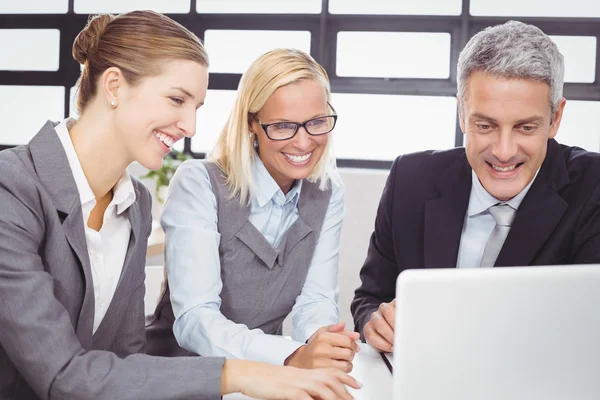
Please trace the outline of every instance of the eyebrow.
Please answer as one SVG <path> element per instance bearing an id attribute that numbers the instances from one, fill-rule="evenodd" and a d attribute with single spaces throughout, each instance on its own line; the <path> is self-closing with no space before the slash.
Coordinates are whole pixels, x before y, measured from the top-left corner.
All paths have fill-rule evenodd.
<path id="1" fill-rule="evenodd" d="M 480 113 L 475 113 L 471 115 L 470 119 L 472 119 L 477 118 L 486 120 L 495 124 L 498 124 L 498 121 L 492 118 Z"/>
<path id="2" fill-rule="evenodd" d="M 539 116 L 534 116 L 527 118 L 516 121 L 515 125 L 521 125 L 529 123 L 536 122 L 543 120 L 543 117 Z M 493 118 L 492 118 L 480 113 L 475 113 L 471 115 L 471 119 L 476 118 L 478 118 L 486 120 L 495 124 L 498 124 L 498 121 Z"/>
<path id="3" fill-rule="evenodd" d="M 195 100 L 194 96 L 188 91 L 185 89 L 181 87 L 172 87 L 172 89 L 181 91 L 183 94 L 189 97 L 193 100 Z M 204 102 L 199 102 L 196 108 L 198 109 L 199 108 L 204 105 Z"/>
<path id="4" fill-rule="evenodd" d="M 289 120 L 284 118 L 273 118 L 270 120 L 274 121 L 276 121 L 272 123 L 282 122 L 286 122 L 297 123 L 299 122 Z M 331 114 L 322 113 L 320 113 L 311 117 L 304 121 L 307 121 L 321 117 L 329 116 Z"/>
<path id="5" fill-rule="evenodd" d="M 533 116 L 525 119 L 519 120 L 516 123 L 516 125 L 521 125 L 534 122 L 538 122 L 543 120 L 543 117 L 539 116 Z"/>
<path id="6" fill-rule="evenodd" d="M 172 87 L 172 89 L 181 91 L 183 93 L 187 96 L 194 100 L 194 96 L 188 91 L 185 89 L 181 87 Z"/>

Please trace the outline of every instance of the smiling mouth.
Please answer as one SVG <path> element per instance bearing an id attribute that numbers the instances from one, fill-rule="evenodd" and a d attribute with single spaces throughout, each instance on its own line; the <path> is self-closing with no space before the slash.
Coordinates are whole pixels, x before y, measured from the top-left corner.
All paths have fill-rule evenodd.
<path id="1" fill-rule="evenodd" d="M 306 162 L 312 156 L 312 152 L 310 152 L 306 154 L 301 156 L 294 155 L 286 153 L 283 153 L 285 157 L 293 163 L 298 164 L 302 164 Z"/>
<path id="2" fill-rule="evenodd" d="M 164 145 L 171 149 L 175 142 L 175 141 L 172 137 L 161 132 L 154 130 L 153 133 Z"/>
<path id="3" fill-rule="evenodd" d="M 524 163 L 519 163 L 504 167 L 498 166 L 490 163 L 486 161 L 486 162 L 494 171 L 501 172 L 511 172 L 521 167 Z"/>

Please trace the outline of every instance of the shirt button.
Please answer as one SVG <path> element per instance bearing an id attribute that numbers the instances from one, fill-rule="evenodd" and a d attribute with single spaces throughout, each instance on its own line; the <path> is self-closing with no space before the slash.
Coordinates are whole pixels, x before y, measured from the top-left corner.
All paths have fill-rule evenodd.
<path id="1" fill-rule="evenodd" d="M 99 260 L 99 256 L 97 254 L 93 253 L 92 254 L 92 259 L 94 262 L 98 262 Z"/>

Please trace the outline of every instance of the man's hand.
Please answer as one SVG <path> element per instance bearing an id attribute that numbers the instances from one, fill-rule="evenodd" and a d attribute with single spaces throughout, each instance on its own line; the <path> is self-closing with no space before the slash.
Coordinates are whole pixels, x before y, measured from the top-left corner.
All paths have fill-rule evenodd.
<path id="1" fill-rule="evenodd" d="M 359 334 L 355 332 L 345 330 L 345 322 L 335 324 L 319 328 L 308 340 L 308 344 L 299 348 L 286 359 L 284 364 L 300 368 L 336 368 L 345 372 L 350 372 L 352 369 L 352 361 L 356 352 L 360 351 L 360 348 L 355 341 L 359 339 Z"/>
<path id="2" fill-rule="evenodd" d="M 334 400 L 338 399 L 349 400 L 353 398 L 348 392 L 344 385 L 357 389 L 362 386 L 353 378 L 337 369 L 316 369 L 310 370 L 279 366 L 243 360 L 225 360 L 221 381 L 221 395 L 239 392 L 251 397 L 271 400 L 304 399 L 308 400 L 313 399 Z"/>
<path id="3" fill-rule="evenodd" d="M 367 343 L 381 351 L 388 352 L 393 352 L 394 336 L 395 314 L 396 312 L 395 299 L 390 303 L 382 303 L 379 307 L 377 311 L 372 314 L 369 321 L 364 327 L 363 332 Z"/>

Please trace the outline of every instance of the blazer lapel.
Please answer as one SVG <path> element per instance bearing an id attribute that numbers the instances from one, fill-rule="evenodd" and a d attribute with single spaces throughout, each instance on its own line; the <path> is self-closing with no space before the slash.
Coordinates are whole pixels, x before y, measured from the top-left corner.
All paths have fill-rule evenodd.
<path id="1" fill-rule="evenodd" d="M 85 287 L 86 289 L 76 328 L 76 333 L 84 348 L 89 348 L 91 345 L 91 339 L 93 331 L 93 324 L 95 312 L 95 302 L 91 266 L 89 258 L 83 221 L 81 206 L 77 203 L 63 221 L 63 225 L 65 236 L 70 246 L 77 257 L 83 273 Z"/>
<path id="2" fill-rule="evenodd" d="M 134 257 L 137 249 L 137 243 L 140 239 L 141 232 L 142 218 L 139 203 L 136 199 L 140 198 L 139 192 L 135 189 L 136 200 L 131 204 L 126 211 L 131 228 L 131 234 L 121 275 L 121 278 L 128 269 L 128 267 L 132 262 L 138 260 Z M 120 287 L 122 278 L 120 279 L 116 290 Z"/>
<path id="3" fill-rule="evenodd" d="M 286 243 L 284 248 L 278 248 L 278 255 L 277 260 L 279 265 L 283 265 L 284 261 L 288 256 L 304 238 L 314 231 L 300 216 L 298 218 L 292 225 L 284 235 L 282 239 L 282 243 Z"/>
<path id="4" fill-rule="evenodd" d="M 90 348 L 93 327 L 94 313 L 94 294 L 91 267 L 88 254 L 84 225 L 79 194 L 63 146 L 54 129 L 55 124 L 48 121 L 30 142 L 29 147 L 36 172 L 44 187 L 52 199 L 62 222 L 66 239 L 78 259 L 81 270 L 77 272 L 77 278 L 83 276 L 85 292 L 76 328 L 76 333 L 84 348 Z"/>
<path id="5" fill-rule="evenodd" d="M 517 266 L 530 265 L 536 254 L 550 236 L 569 206 L 557 191 L 569 183 L 568 173 L 560 145 L 553 140 L 549 140 L 547 156 L 536 179 L 519 207 L 509 233 L 496 261 L 495 266 Z"/>
<path id="6" fill-rule="evenodd" d="M 471 187 L 471 169 L 464 155 L 460 160 L 448 168 L 447 172 L 440 176 L 437 186 L 440 197 L 426 202 L 424 217 L 424 268 L 447 268 L 456 266 L 461 235 L 470 195 Z"/>
<path id="7" fill-rule="evenodd" d="M 120 278 L 105 316 L 94 334 L 94 339 L 95 347 L 100 348 L 109 345 L 103 341 L 112 340 L 112 336 L 107 334 L 110 329 L 114 328 L 114 319 L 109 318 L 109 315 L 123 315 L 125 309 L 131 305 L 122 300 L 125 296 L 127 292 L 131 291 L 132 287 L 127 285 L 133 281 L 128 276 L 136 272 L 134 268 L 140 259 L 139 241 L 143 240 L 142 223 L 142 217 L 139 202 L 140 196 L 138 190 L 135 189 L 136 200 L 125 211 L 131 227 L 131 232 L 124 262 L 121 272 Z M 145 262 L 145 248 L 142 258 Z M 128 282 L 124 286 L 123 282 Z"/>
<path id="8" fill-rule="evenodd" d="M 260 258 L 269 269 L 273 268 L 278 256 L 278 251 L 271 246 L 271 245 L 248 219 L 241 228 L 235 235 L 235 236 L 253 251 L 256 256 Z"/>
<path id="9" fill-rule="evenodd" d="M 316 184 L 304 179 L 297 204 L 298 214 L 298 218 L 287 231 L 282 242 L 285 242 L 285 249 L 279 252 L 278 261 L 280 265 L 283 265 L 283 261 L 296 247 L 300 242 L 313 232 L 315 232 L 315 241 L 318 240 L 331 197 L 332 189 L 326 190 L 320 190 Z"/>

